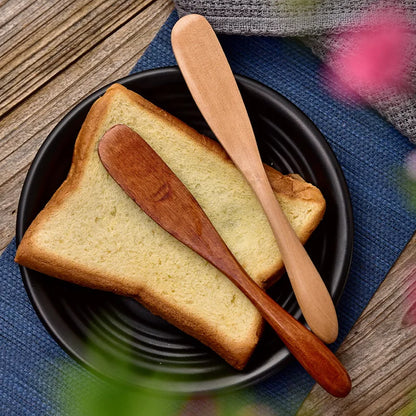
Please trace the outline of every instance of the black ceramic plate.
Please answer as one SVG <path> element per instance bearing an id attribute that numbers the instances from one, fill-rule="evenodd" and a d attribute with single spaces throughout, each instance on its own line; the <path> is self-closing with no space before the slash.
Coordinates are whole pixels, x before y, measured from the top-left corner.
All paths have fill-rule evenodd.
<path id="1" fill-rule="evenodd" d="M 48 330 L 68 353 L 92 370 L 102 375 L 145 388 L 181 393 L 219 391 L 230 388 L 237 388 L 260 381 L 284 367 L 292 357 L 268 327 L 244 372 L 236 371 L 198 342 L 147 311 L 136 302 L 126 298 L 87 289 L 54 279 L 22 267 L 23 280 L 34 307 Z M 342 172 L 326 141 L 309 119 L 284 97 L 259 83 L 241 76 L 236 77 L 250 115 L 263 160 L 284 173 L 297 172 L 321 189 L 327 201 L 325 218 L 307 244 L 307 248 L 335 300 L 339 299 L 348 275 L 352 251 L 352 216 L 349 196 Z M 91 105 L 104 92 L 103 88 L 86 99 L 73 110 L 56 126 L 39 151 L 27 176 L 20 200 L 17 223 L 17 238 L 19 242 L 27 227 L 65 178 L 69 168 L 76 136 Z M 177 68 L 167 68 L 149 71 L 124 78 L 120 82 L 207 135 L 213 136 L 194 103 Z M 268 293 L 298 319 L 301 315 L 287 278 L 283 277 Z M 126 360 L 132 371 L 123 374 L 117 371 Z"/>

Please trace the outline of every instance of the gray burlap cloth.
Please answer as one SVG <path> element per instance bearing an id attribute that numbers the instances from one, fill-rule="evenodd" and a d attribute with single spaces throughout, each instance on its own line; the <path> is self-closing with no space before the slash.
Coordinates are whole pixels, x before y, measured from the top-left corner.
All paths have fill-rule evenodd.
<path id="1" fill-rule="evenodd" d="M 375 91 L 362 86 L 355 87 L 355 91 L 362 101 L 374 108 L 415 144 L 416 141 L 416 0 L 398 0 L 390 3 L 372 0 L 225 0 L 174 0 L 179 16 L 190 13 L 197 13 L 206 17 L 217 33 L 223 34 L 269 36 L 288 36 L 301 38 L 328 67 L 337 70 L 336 65 L 342 65 L 342 59 L 337 61 L 337 56 L 351 52 L 353 39 L 351 33 L 362 33 L 365 28 L 371 28 L 373 24 L 379 23 L 383 12 L 394 10 L 395 16 L 401 15 L 400 25 L 402 25 L 398 34 L 389 18 L 388 14 L 384 13 L 385 30 L 379 42 L 388 41 L 390 32 L 393 43 L 397 39 L 397 48 L 403 50 L 400 59 L 406 56 L 406 73 L 401 75 L 401 87 L 385 87 Z M 385 65 L 396 64 L 396 72 L 398 64 L 392 56 L 392 62 L 386 62 Z"/>

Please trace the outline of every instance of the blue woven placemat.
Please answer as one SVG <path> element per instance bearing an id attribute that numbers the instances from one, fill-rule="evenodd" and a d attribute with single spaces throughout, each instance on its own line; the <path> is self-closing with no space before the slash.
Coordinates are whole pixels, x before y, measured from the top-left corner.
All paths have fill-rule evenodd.
<path id="1" fill-rule="evenodd" d="M 416 218 L 405 207 L 401 183 L 397 172 L 413 146 L 390 125 L 371 109 L 348 105 L 333 98 L 321 82 L 320 63 L 312 53 L 296 40 L 260 37 L 222 36 L 220 39 L 234 71 L 262 82 L 287 97 L 309 116 L 325 136 L 341 164 L 351 193 L 355 222 L 355 245 L 351 273 L 339 306 L 340 336 L 335 347 L 343 340 L 415 230 Z M 269 414 L 294 415 L 314 383 L 306 373 L 295 363 L 265 382 L 222 399 L 203 398 L 184 410 L 179 402 L 171 401 L 153 403 L 147 398 L 136 393 L 111 390 L 107 383 L 85 370 L 64 353 L 42 326 L 26 295 L 18 267 L 13 261 L 15 246 L 14 240 L 0 258 L 0 415 L 111 415 L 170 414 L 180 408 L 183 414 L 195 414 L 195 405 L 200 415 L 216 415 L 217 409 L 228 409 L 228 414 L 237 414 L 236 409 L 230 410 L 231 406 L 258 406 L 256 414 Z M 132 71 L 176 65 L 170 45 L 170 31 L 178 17 L 173 13 Z"/>

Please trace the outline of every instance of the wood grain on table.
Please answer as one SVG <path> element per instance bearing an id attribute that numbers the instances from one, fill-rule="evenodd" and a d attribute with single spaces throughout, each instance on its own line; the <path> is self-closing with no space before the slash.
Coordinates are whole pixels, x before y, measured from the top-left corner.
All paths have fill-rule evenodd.
<path id="1" fill-rule="evenodd" d="M 15 233 L 15 223 L 18 200 L 25 175 L 38 149 L 49 133 L 62 117 L 85 97 L 102 86 L 128 74 L 175 6 L 171 0 L 0 0 L 0 253 L 8 245 Z M 413 290 L 413 301 L 416 301 L 416 236 L 408 245 L 341 346 L 337 354 L 350 373 L 353 384 L 352 392 L 345 399 L 334 399 L 316 385 L 299 411 L 299 416 L 314 415 L 385 415 L 408 416 L 416 414 L 416 324 L 411 321 L 409 293 Z"/>

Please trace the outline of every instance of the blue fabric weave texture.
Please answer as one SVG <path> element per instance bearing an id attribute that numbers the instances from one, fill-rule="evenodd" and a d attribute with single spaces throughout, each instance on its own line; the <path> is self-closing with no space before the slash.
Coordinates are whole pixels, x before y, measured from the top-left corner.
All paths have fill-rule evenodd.
<path id="1" fill-rule="evenodd" d="M 294 39 L 233 36 L 221 36 L 220 40 L 234 71 L 264 83 L 287 97 L 311 118 L 327 139 L 342 166 L 351 194 L 355 221 L 354 252 L 351 273 L 339 305 L 340 335 L 335 347 L 343 340 L 415 230 L 416 217 L 406 209 L 397 171 L 413 146 L 390 125 L 372 110 L 348 104 L 332 97 L 323 85 L 319 61 L 308 49 Z M 78 398 L 89 396 L 92 388 L 104 384 L 102 380 L 86 371 L 63 352 L 43 327 L 30 304 L 22 283 L 18 267 L 13 261 L 16 246 L 13 240 L 0 260 L 0 415 L 42 415 L 87 414 L 80 406 L 81 400 L 71 401 L 69 396 L 75 392 Z M 314 383 L 297 364 L 293 363 L 283 371 L 260 384 L 240 392 L 237 397 L 240 404 L 258 403 L 269 408 L 272 414 L 294 415 Z M 176 65 L 170 44 L 170 31 L 178 16 L 173 13 L 132 71 L 136 72 L 148 69 Z M 199 404 L 203 407 L 207 404 L 203 401 Z M 89 388 L 84 388 L 86 380 Z"/>

